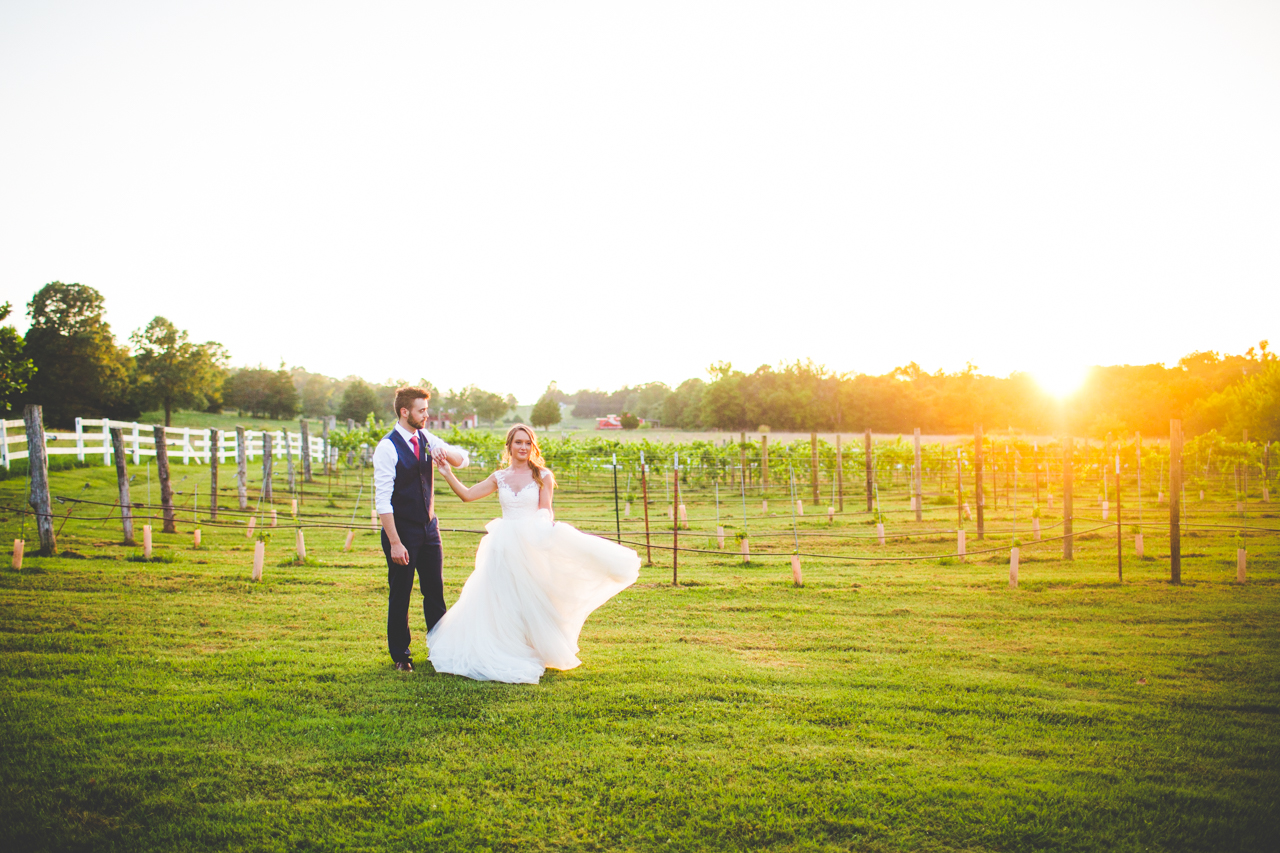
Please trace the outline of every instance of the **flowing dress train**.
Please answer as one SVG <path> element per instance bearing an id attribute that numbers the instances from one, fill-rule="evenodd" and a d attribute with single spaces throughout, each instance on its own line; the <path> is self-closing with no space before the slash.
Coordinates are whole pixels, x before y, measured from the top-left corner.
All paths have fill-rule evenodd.
<path id="1" fill-rule="evenodd" d="M 563 522 L 553 522 L 549 511 L 538 508 L 539 488 L 535 481 L 515 493 L 505 481 L 506 470 L 496 473 L 502 517 L 489 522 L 478 546 L 475 567 L 457 601 L 428 633 L 429 658 L 436 671 L 457 674 L 474 679 L 518 683 L 537 683 L 546 668 L 565 670 L 579 666 L 577 640 L 588 615 L 638 579 L 640 560 L 635 551 L 581 531 Z"/>

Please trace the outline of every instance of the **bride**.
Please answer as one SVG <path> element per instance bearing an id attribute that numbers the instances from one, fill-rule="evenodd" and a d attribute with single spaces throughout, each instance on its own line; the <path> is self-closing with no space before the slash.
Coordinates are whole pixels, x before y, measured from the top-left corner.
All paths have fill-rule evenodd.
<path id="1" fill-rule="evenodd" d="M 589 613 L 637 580 L 640 562 L 636 552 L 553 520 L 554 474 L 546 467 L 532 428 L 518 423 L 507 432 L 501 468 L 473 487 L 462 485 L 446 462 L 438 467 L 455 494 L 467 503 L 498 492 L 503 517 L 490 521 L 478 547 L 475 567 L 456 602 L 428 633 L 429 659 L 436 670 L 476 679 L 516 683 L 537 683 L 546 668 L 565 670 L 579 666 L 577 638 Z"/>

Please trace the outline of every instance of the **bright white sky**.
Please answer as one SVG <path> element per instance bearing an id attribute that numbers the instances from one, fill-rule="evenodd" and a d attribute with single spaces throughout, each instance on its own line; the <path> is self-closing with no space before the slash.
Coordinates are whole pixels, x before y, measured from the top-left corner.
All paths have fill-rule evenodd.
<path id="1" fill-rule="evenodd" d="M 531 402 L 553 378 L 566 390 L 703 376 L 713 360 L 746 369 L 806 357 L 840 370 L 879 373 L 913 360 L 930 369 L 1068 373 L 1084 364 L 1171 362 L 1197 348 L 1236 352 L 1275 334 L 1280 285 L 1280 2 L 1182 2 L 694 3 L 72 3 L 4 1 L 0 6 L 0 296 L 22 311 L 35 290 L 51 280 L 89 284 L 105 294 L 109 319 L 121 339 L 157 314 L 230 348 L 236 364 L 285 362 L 328 374 L 429 379 L 444 388 L 472 383 Z"/>

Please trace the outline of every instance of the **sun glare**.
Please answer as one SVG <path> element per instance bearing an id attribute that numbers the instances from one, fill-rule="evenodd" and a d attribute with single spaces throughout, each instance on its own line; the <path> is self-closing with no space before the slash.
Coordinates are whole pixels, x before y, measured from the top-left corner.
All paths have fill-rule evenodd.
<path id="1" fill-rule="evenodd" d="M 1060 398 L 1068 397 L 1080 388 L 1087 375 L 1087 369 L 1081 365 L 1058 364 L 1038 369 L 1033 374 L 1038 384 L 1053 396 Z"/>

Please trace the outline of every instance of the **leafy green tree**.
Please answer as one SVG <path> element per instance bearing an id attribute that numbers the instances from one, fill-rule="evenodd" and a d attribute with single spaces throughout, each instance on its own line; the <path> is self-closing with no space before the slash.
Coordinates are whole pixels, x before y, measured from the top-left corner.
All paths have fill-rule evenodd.
<path id="1" fill-rule="evenodd" d="M 472 395 L 472 406 L 478 418 L 493 424 L 509 411 L 511 407 L 506 398 L 494 393 L 476 389 L 476 393 Z"/>
<path id="2" fill-rule="evenodd" d="M 620 416 L 620 424 L 624 430 L 632 430 L 637 429 L 640 425 L 640 418 L 634 414 L 629 412 L 623 412 Z"/>
<path id="3" fill-rule="evenodd" d="M 56 281 L 43 286 L 26 306 L 31 323 L 25 337 L 23 352 L 37 368 L 22 396 L 23 401 L 43 405 L 45 421 L 54 426 L 71 426 L 76 416 L 133 419 L 140 413 L 133 395 L 134 363 L 126 350 L 118 345 L 104 317 L 104 299 L 94 288 L 76 283 L 66 284 Z"/>
<path id="4" fill-rule="evenodd" d="M 561 415 L 559 403 L 549 394 L 544 394 L 533 407 L 530 417 L 531 425 L 538 428 L 544 428 L 561 422 Z"/>
<path id="5" fill-rule="evenodd" d="M 298 412 L 299 401 L 292 377 L 282 364 L 280 369 L 273 371 L 260 365 L 254 368 L 244 368 L 230 375 L 223 385 L 223 398 L 225 403 L 253 416 L 278 418 L 291 417 Z"/>
<path id="6" fill-rule="evenodd" d="M 372 413 L 379 413 L 390 407 L 390 400 L 385 404 L 381 401 L 373 388 L 362 379 L 356 379 L 346 386 L 343 392 L 342 401 L 338 411 L 340 417 L 362 422 Z"/>
<path id="7" fill-rule="evenodd" d="M 166 318 L 157 316 L 144 328 L 131 335 L 138 376 L 138 401 L 147 406 L 159 404 L 163 408 L 166 427 L 171 424 L 172 411 L 176 408 L 207 408 L 211 397 L 219 391 L 227 372 L 228 353 L 222 345 L 215 342 L 196 344 L 189 341 L 189 332 L 179 329 Z"/>
<path id="8" fill-rule="evenodd" d="M 11 326 L 0 327 L 0 410 L 8 409 L 26 389 L 28 383 L 35 371 L 35 366 L 31 359 L 23 357 L 24 341 Z M 7 319 L 11 311 L 11 304 L 7 302 L 0 306 L 0 323 Z"/>

